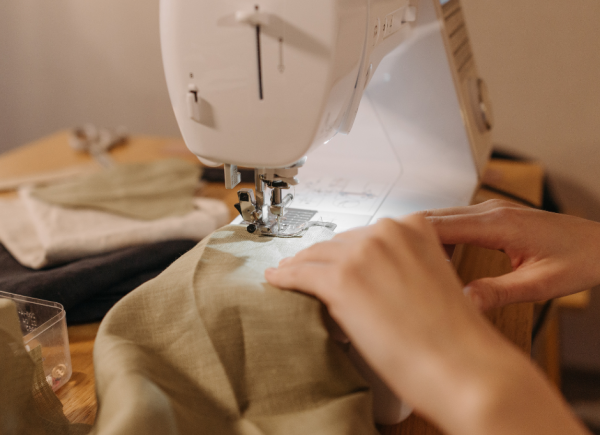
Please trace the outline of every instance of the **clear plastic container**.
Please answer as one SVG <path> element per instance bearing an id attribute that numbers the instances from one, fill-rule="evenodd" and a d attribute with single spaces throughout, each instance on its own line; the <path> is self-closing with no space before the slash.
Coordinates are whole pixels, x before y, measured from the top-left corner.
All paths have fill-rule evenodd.
<path id="1" fill-rule="evenodd" d="M 42 350 L 43 364 L 46 379 L 55 392 L 70 379 L 72 372 L 68 338 L 65 315 L 65 311 L 62 305 L 58 303 L 7 293 L 0 291 L 0 298 L 9 298 L 16 304 L 25 346 L 28 351 L 40 345 Z"/>

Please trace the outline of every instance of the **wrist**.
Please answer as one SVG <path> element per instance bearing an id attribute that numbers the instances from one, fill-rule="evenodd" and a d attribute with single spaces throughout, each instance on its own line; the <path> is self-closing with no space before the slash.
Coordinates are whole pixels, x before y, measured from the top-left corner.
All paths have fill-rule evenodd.
<path id="1" fill-rule="evenodd" d="M 414 406 L 449 434 L 462 435 L 499 435 L 504 434 L 523 435 L 540 434 L 549 435 L 587 433 L 556 391 L 548 383 L 544 377 L 522 352 L 511 344 L 488 324 L 476 330 L 460 344 L 453 354 L 440 359 L 436 378 L 431 377 L 431 385 L 436 385 L 435 391 L 430 391 L 426 402 Z"/>
<path id="2" fill-rule="evenodd" d="M 478 385 L 478 401 L 468 413 L 470 417 L 463 423 L 471 423 L 467 426 L 468 430 L 451 433 L 499 435 L 507 434 L 520 435 L 542 434 L 547 435 L 580 434 L 589 434 L 581 422 L 576 418 L 558 391 L 553 388 L 541 372 L 521 354 L 517 354 L 515 360 L 505 359 L 502 367 L 498 367 L 493 376 L 489 376 Z"/>
<path id="3" fill-rule="evenodd" d="M 507 389 L 513 381 L 526 379 L 528 362 L 523 354 L 503 337 L 484 319 L 480 317 L 479 322 L 471 324 L 469 330 L 463 331 L 460 342 L 455 343 L 455 350 L 438 359 L 440 367 L 437 371 L 438 377 L 437 382 L 440 387 L 439 402 L 432 404 L 440 409 L 432 409 L 431 418 L 437 415 L 441 418 L 436 422 L 450 434 L 473 435 L 482 433 L 491 434 L 489 430 L 493 425 L 504 401 L 509 400 L 511 393 Z"/>
<path id="4" fill-rule="evenodd" d="M 505 369 L 499 365 L 509 354 L 512 358 L 520 352 L 510 344 L 478 313 L 473 308 L 462 312 L 455 312 L 453 321 L 445 324 L 453 326 L 443 329 L 437 329 L 432 337 L 422 337 L 417 342 L 407 343 L 397 348 L 398 352 L 394 360 L 399 376 L 387 380 L 390 387 L 418 411 L 449 433 L 467 434 L 464 429 L 474 416 L 478 415 L 495 394 L 494 378 L 504 375 L 498 372 Z M 451 430 L 462 427 L 462 431 Z"/>

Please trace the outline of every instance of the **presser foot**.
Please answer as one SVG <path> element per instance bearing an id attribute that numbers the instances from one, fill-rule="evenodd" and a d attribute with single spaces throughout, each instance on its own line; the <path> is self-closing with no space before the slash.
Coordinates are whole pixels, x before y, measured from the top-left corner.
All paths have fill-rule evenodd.
<path id="1" fill-rule="evenodd" d="M 270 215 L 267 222 L 256 222 L 244 221 L 247 225 L 248 232 L 256 234 L 260 236 L 288 238 L 298 237 L 302 237 L 309 228 L 316 226 L 320 226 L 325 227 L 333 231 L 336 227 L 335 223 L 316 221 L 309 221 L 317 212 L 313 210 L 293 209 L 287 209 L 284 216 L 280 216 Z"/>
<path id="2" fill-rule="evenodd" d="M 318 211 L 312 210 L 293 209 L 289 207 L 295 197 L 290 192 L 286 195 L 284 191 L 297 184 L 299 180 L 295 178 L 299 167 L 303 165 L 306 159 L 304 158 L 288 168 L 270 169 L 255 168 L 255 190 L 248 188 L 242 188 L 237 192 L 239 201 L 235 207 L 242 217 L 249 233 L 256 234 L 260 236 L 279 237 L 301 237 L 311 226 L 323 226 L 332 230 L 336 229 L 336 224 L 327 222 L 309 221 Z M 266 201 L 266 196 L 270 189 L 270 198 Z"/>

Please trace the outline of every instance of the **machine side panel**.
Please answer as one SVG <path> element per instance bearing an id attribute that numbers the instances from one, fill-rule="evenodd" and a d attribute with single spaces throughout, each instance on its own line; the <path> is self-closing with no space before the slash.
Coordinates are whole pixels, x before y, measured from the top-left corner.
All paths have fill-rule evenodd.
<path id="1" fill-rule="evenodd" d="M 485 83 L 479 78 L 461 5 L 459 0 L 435 2 L 438 17 L 443 24 L 443 30 L 442 34 L 449 62 L 452 68 L 453 77 L 461 104 L 464 120 L 477 167 L 479 175 L 483 174 L 492 148 L 491 135 L 491 130 L 493 122 L 491 110 L 491 104 L 488 99 Z"/>
<path id="2" fill-rule="evenodd" d="M 411 39 L 382 61 L 366 93 L 370 99 L 397 155 L 402 162 L 403 174 L 377 216 L 394 215 L 396 206 L 406 208 L 401 203 L 405 194 L 413 198 L 439 198 L 438 206 L 467 205 L 477 184 L 478 178 L 467 126 L 464 121 L 463 106 L 458 96 L 453 77 L 453 67 L 448 61 L 443 35 L 443 28 L 436 14 L 436 0 L 420 0 L 417 24 Z M 431 206 L 436 202 L 428 201 Z"/>

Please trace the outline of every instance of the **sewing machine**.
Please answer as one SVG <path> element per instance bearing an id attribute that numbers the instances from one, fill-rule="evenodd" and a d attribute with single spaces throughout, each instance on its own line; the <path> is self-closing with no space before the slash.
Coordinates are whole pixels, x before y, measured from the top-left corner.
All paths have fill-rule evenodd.
<path id="1" fill-rule="evenodd" d="M 297 2 L 278 0 L 250 1 L 161 0 L 161 38 L 166 78 L 175 115 L 187 146 L 205 165 L 224 165 L 226 188 L 234 188 L 240 180 L 238 165 L 255 169 L 255 188 L 238 191 L 240 219 L 248 223 L 248 230 L 263 235 L 292 235 L 306 227 L 306 221 L 336 223 L 338 231 L 366 224 L 384 216 L 397 216 L 421 209 L 468 204 L 489 154 L 492 118 L 485 85 L 478 77 L 458 0 L 306 0 Z"/>
<path id="2" fill-rule="evenodd" d="M 394 217 L 424 209 L 469 204 L 489 155 L 492 115 L 484 82 L 478 77 L 459 0 L 263 0 L 257 1 L 161 0 L 161 39 L 166 79 L 176 117 L 188 148 L 206 165 L 224 165 L 226 188 L 234 188 L 240 181 L 239 166 L 254 168 L 255 189 L 240 189 L 237 208 L 250 233 L 283 237 L 297 235 L 311 225 L 328 225 L 340 232 L 387 216 Z M 355 354 L 354 360 L 374 388 L 376 421 L 389 424 L 401 420 L 409 412 Z"/>

